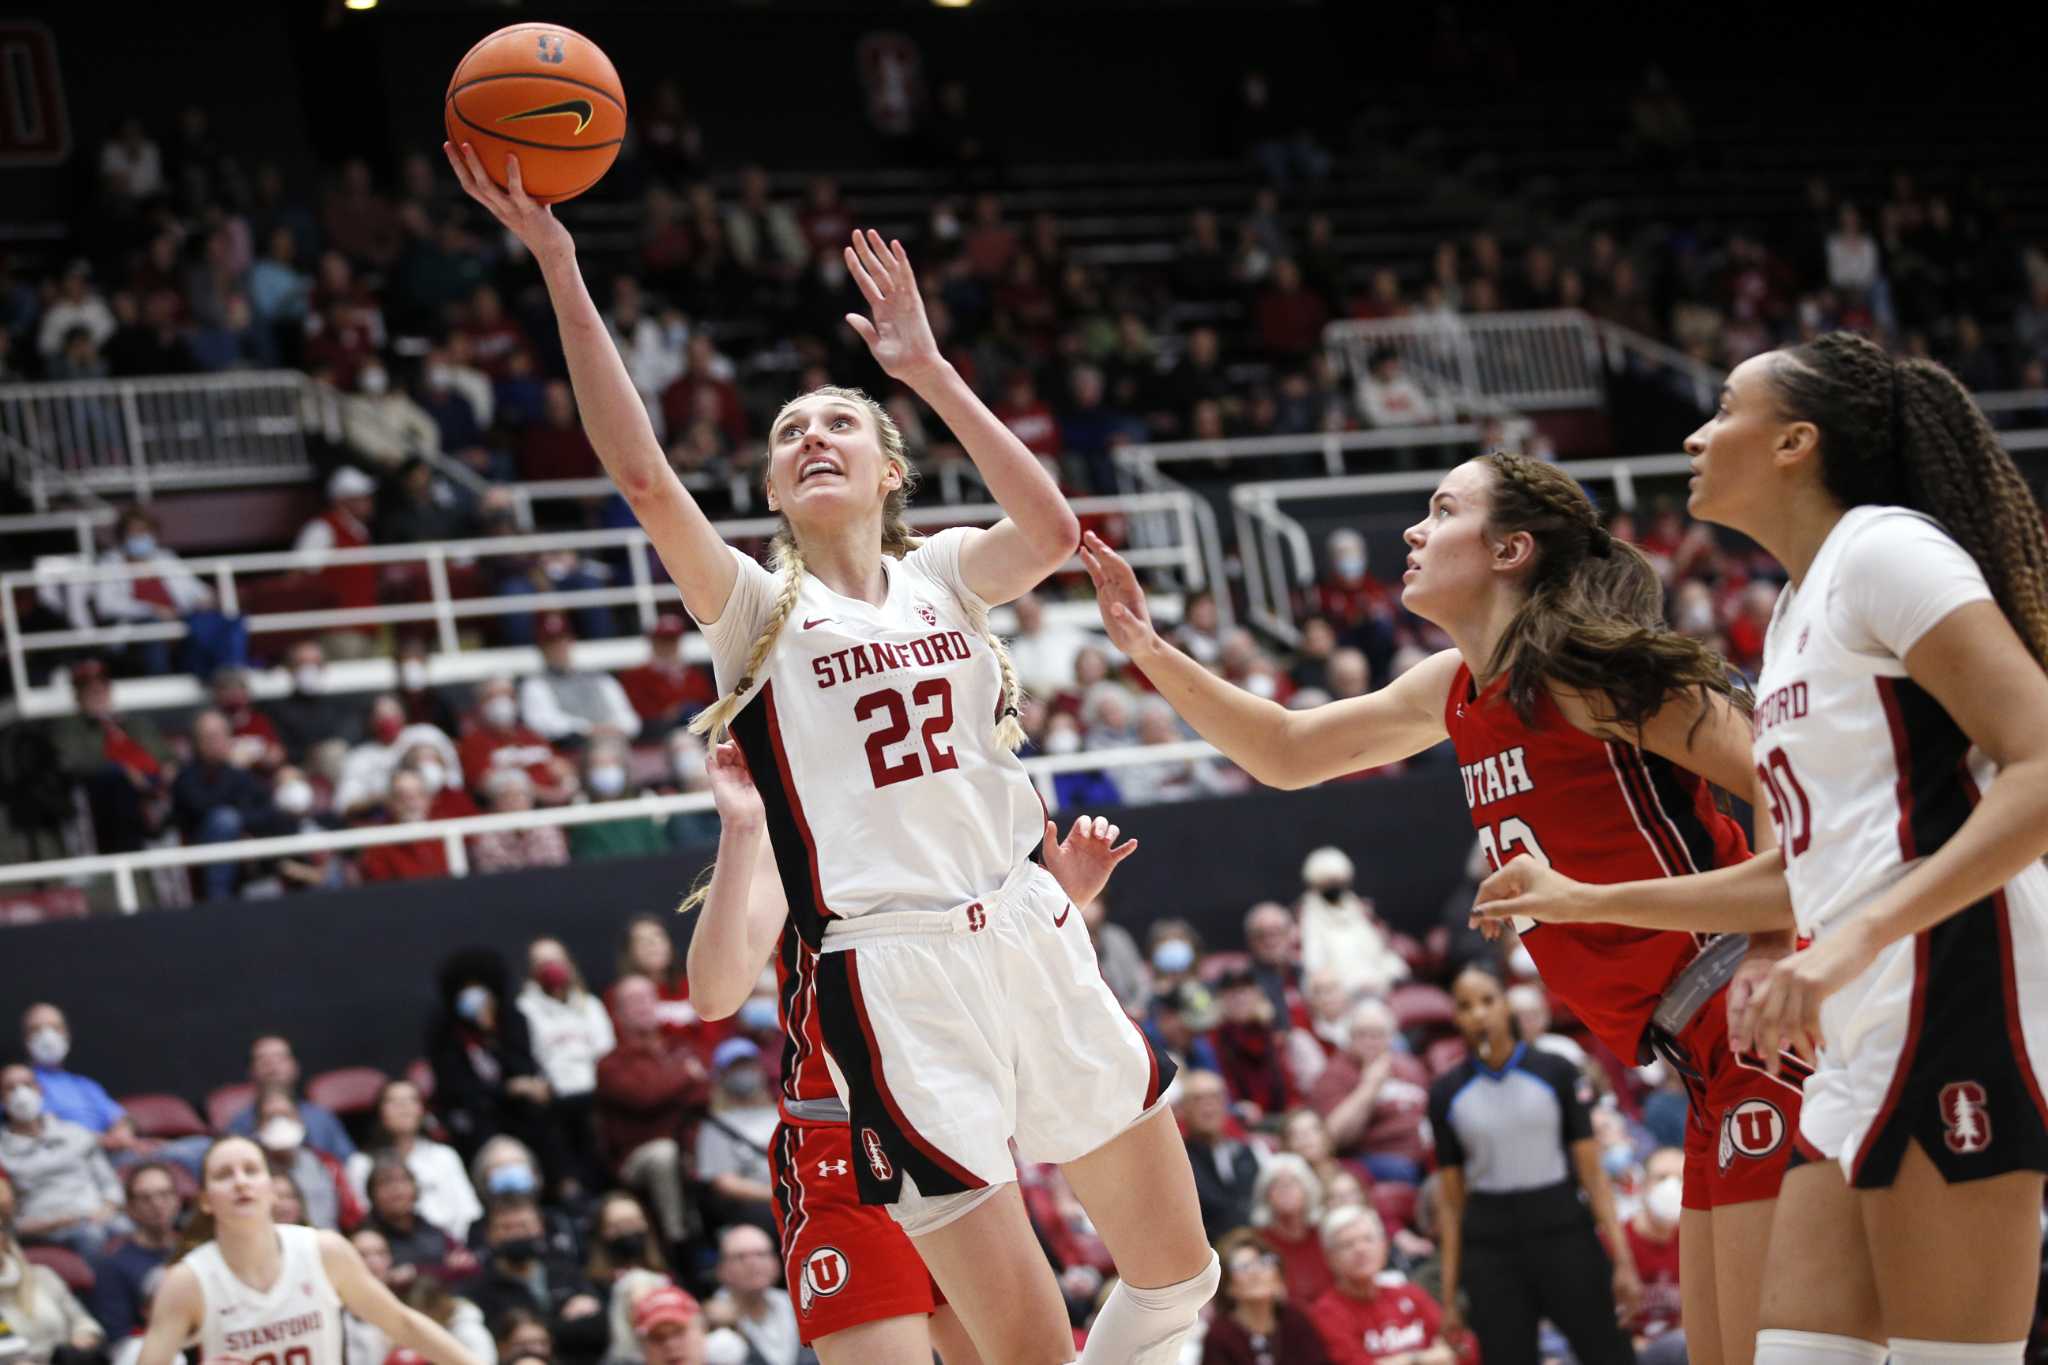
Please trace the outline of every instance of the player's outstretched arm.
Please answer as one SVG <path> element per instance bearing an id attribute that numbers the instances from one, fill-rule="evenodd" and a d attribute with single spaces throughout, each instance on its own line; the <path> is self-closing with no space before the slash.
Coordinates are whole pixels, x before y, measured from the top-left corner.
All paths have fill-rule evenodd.
<path id="1" fill-rule="evenodd" d="M 1107 634 L 1194 730 L 1262 784 L 1291 790 L 1406 758 L 1447 738 L 1443 709 L 1458 666 L 1458 654 L 1448 650 L 1422 662 L 1377 692 L 1297 712 L 1256 696 L 1222 679 L 1165 640 L 1153 626 L 1142 588 L 1127 561 L 1091 532 L 1082 539 L 1081 556 L 1095 587 Z"/>
<path id="2" fill-rule="evenodd" d="M 737 744 L 728 741 L 717 746 L 709 756 L 708 771 L 721 823 L 720 841 L 711 881 L 687 953 L 686 968 L 692 1007 L 705 1019 L 722 1019 L 736 1012 L 751 994 L 787 917 L 787 906 L 766 829 L 764 808 Z"/>
<path id="3" fill-rule="evenodd" d="M 845 320 L 862 337 L 884 372 L 916 391 L 960 443 L 1007 517 L 988 530 L 971 535 L 962 549 L 961 566 L 966 585 L 989 604 L 1007 602 L 1029 591 L 1073 556 L 1079 535 L 1079 522 L 1056 483 L 1038 460 L 977 396 L 940 352 L 928 322 L 917 282 L 902 244 L 872 231 L 856 231 L 845 254 L 849 271 L 872 310 L 872 319 L 849 313 Z"/>
<path id="4" fill-rule="evenodd" d="M 738 570 L 732 555 L 667 461 L 645 409 L 581 275 L 572 238 L 547 205 L 537 204 L 524 193 L 517 156 L 507 156 L 507 190 L 491 182 L 470 143 L 443 148 L 464 190 L 528 247 L 540 268 L 554 308 L 583 426 L 608 475 L 629 503 L 695 617 L 701 622 L 715 622 L 722 614 Z"/>
<path id="5" fill-rule="evenodd" d="M 477 1358 L 440 1325 L 399 1301 L 369 1270 L 352 1244 L 335 1232 L 325 1230 L 318 1235 L 321 1261 L 341 1302 L 350 1313 L 380 1329 L 395 1345 L 410 1349 L 437 1365 L 481 1365 Z"/>

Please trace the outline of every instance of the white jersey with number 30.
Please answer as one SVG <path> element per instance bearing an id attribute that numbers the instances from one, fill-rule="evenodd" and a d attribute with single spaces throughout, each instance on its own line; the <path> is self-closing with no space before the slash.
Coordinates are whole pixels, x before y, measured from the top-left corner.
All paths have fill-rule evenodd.
<path id="1" fill-rule="evenodd" d="M 260 1293 L 233 1274 L 215 1242 L 204 1243 L 183 1260 L 200 1282 L 205 1314 L 198 1338 L 202 1365 L 237 1361 L 245 1365 L 344 1365 L 342 1305 L 321 1261 L 317 1229 L 281 1224 L 275 1228 L 282 1252 L 278 1279 L 267 1293 Z"/>
<path id="2" fill-rule="evenodd" d="M 937 534 L 901 559 L 883 558 L 888 594 L 879 606 L 841 596 L 806 574 L 797 602 L 732 726 L 764 802 L 793 922 L 815 943 L 825 921 L 878 911 L 945 910 L 994 891 L 1042 838 L 1043 807 L 1020 761 L 993 740 L 1002 698 L 999 666 L 970 609 L 986 609 L 960 578 L 960 549 L 970 532 L 958 529 Z M 759 564 L 734 550 L 740 571 L 724 611 L 705 631 L 721 693 L 733 687 L 756 637 L 773 613 L 778 579 Z"/>

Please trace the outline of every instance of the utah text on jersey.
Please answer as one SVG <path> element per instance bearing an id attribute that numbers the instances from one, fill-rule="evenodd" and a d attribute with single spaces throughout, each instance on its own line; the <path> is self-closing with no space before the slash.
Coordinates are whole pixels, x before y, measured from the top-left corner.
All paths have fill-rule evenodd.
<path id="1" fill-rule="evenodd" d="M 1468 808 L 1472 809 L 1519 794 L 1533 792 L 1534 784 L 1528 773 L 1524 746 L 1515 746 L 1474 762 L 1462 764 L 1460 769 Z"/>

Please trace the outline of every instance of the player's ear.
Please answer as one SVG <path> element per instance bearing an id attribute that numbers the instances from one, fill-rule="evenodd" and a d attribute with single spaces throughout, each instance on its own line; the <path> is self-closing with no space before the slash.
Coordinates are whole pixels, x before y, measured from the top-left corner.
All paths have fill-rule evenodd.
<path id="1" fill-rule="evenodd" d="M 1528 567 L 1533 561 L 1536 547 L 1533 535 L 1526 531 L 1514 531 L 1500 538 L 1493 547 L 1493 568 L 1504 571 L 1518 571 Z"/>

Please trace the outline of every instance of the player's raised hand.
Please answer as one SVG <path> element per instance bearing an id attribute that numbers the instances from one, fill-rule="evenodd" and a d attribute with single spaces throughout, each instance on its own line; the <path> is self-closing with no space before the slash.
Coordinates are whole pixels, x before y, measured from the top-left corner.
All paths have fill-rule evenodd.
<path id="1" fill-rule="evenodd" d="M 844 255 L 850 273 L 870 307 L 872 319 L 850 312 L 845 320 L 867 345 L 879 366 L 891 377 L 913 386 L 945 363 L 931 329 L 916 279 L 900 240 L 885 243 L 879 232 L 855 229 Z"/>
<path id="2" fill-rule="evenodd" d="M 1519 916 L 1541 923 L 1585 922 L 1594 918 L 1584 885 L 1525 855 L 1511 859 L 1482 882 L 1476 893 L 1471 923 L 1473 927 L 1482 927 L 1488 921 L 1511 921 Z"/>
<path id="3" fill-rule="evenodd" d="M 1105 818 L 1084 816 L 1077 818 L 1062 841 L 1052 820 L 1046 821 L 1042 851 L 1043 862 L 1075 905 L 1084 904 L 1099 895 L 1116 866 L 1138 849 L 1136 838 L 1117 844 L 1120 828 Z"/>
<path id="4" fill-rule="evenodd" d="M 1093 531 L 1084 533 L 1078 552 L 1096 590 L 1100 615 L 1111 641 L 1127 655 L 1136 657 L 1142 649 L 1157 639 L 1144 591 L 1130 565 Z"/>
<path id="5" fill-rule="evenodd" d="M 466 142 L 459 147 L 444 141 L 444 151 L 464 191 L 488 209 L 494 218 L 540 259 L 545 253 L 573 250 L 573 243 L 566 228 L 554 216 L 550 206 L 535 202 L 525 193 L 517 156 L 507 155 L 506 180 L 508 188 L 500 188 L 486 173 L 473 145 Z"/>
<path id="6" fill-rule="evenodd" d="M 707 757 L 707 772 L 716 810 L 725 828 L 760 828 L 765 822 L 765 809 L 738 743 L 729 740 L 716 745 Z"/>

